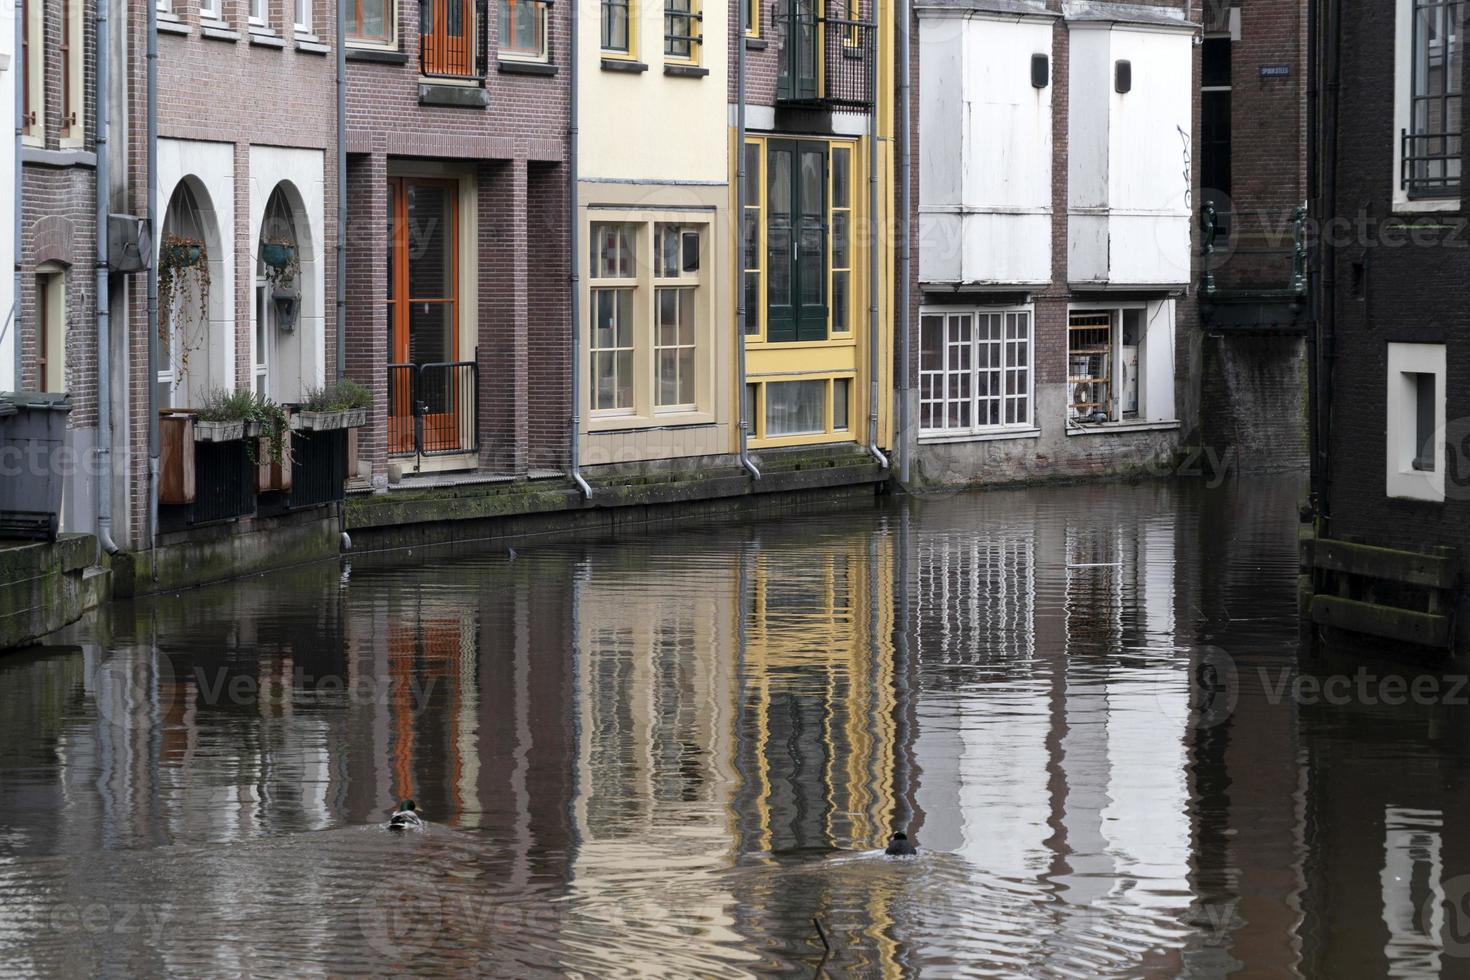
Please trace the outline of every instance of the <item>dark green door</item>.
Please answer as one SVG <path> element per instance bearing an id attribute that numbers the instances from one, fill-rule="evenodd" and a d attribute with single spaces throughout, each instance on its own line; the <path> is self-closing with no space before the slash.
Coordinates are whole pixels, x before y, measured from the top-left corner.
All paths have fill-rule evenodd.
<path id="1" fill-rule="evenodd" d="M 827 339 L 827 226 L 826 222 L 827 144 L 813 141 L 772 140 L 768 142 L 768 256 L 768 342 L 819 341 Z"/>
<path id="2" fill-rule="evenodd" d="M 782 26 L 787 42 L 783 50 L 778 78 L 778 98 L 784 100 L 814 100 L 817 96 L 817 52 L 818 30 L 815 0 L 781 0 L 782 18 L 785 22 Z"/>

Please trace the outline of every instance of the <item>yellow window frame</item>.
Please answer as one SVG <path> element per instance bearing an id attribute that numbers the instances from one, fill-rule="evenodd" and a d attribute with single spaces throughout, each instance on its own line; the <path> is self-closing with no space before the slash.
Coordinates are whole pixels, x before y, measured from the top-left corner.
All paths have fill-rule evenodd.
<path id="1" fill-rule="evenodd" d="M 627 51 L 606 48 L 601 46 L 601 19 L 604 0 L 599 0 L 599 52 L 601 58 L 612 60 L 639 61 L 639 19 L 642 13 L 638 0 L 626 0 L 627 18 Z"/>
<path id="2" fill-rule="evenodd" d="M 752 447 L 769 448 L 821 444 L 858 440 L 855 423 L 858 400 L 858 372 L 849 370 L 834 372 L 776 376 L 748 379 L 747 386 L 755 388 L 755 397 L 751 399 L 749 440 Z M 823 431 L 819 432 L 769 436 L 766 432 L 766 386 L 771 383 L 824 381 Z M 847 427 L 840 429 L 835 428 L 835 414 L 834 393 L 836 383 L 844 380 L 848 381 L 847 402 Z"/>

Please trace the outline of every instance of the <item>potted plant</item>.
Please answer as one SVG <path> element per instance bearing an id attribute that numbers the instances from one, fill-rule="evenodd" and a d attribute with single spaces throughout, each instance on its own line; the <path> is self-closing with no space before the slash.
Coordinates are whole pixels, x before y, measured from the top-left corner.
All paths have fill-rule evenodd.
<path id="1" fill-rule="evenodd" d="M 306 400 L 300 404 L 291 418 L 292 428 L 305 431 L 328 431 L 366 425 L 367 411 L 373 401 L 371 391 L 362 385 L 345 378 L 327 386 L 308 388 Z"/>
<path id="2" fill-rule="evenodd" d="M 158 262 L 159 338 L 166 345 L 170 345 L 172 328 L 178 327 L 177 362 L 180 377 L 187 372 L 190 347 L 187 341 L 188 327 L 195 322 L 207 323 L 210 280 L 208 252 L 202 240 L 166 233 L 161 242 Z M 189 296 L 191 291 L 196 302 L 192 304 L 176 301 Z"/>

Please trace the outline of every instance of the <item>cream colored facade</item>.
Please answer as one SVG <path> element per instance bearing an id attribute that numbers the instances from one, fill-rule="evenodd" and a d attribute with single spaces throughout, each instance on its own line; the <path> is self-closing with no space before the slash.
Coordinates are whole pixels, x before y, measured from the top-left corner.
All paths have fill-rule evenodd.
<path id="1" fill-rule="evenodd" d="M 728 66 L 725 17 L 708 17 L 687 33 L 703 35 L 683 53 L 666 54 L 664 4 L 630 0 L 626 52 L 604 46 L 602 19 L 585 16 L 580 20 L 578 206 L 581 371 L 580 446 L 582 465 L 591 466 L 726 454 L 736 449 L 736 423 L 732 416 L 733 308 L 726 113 Z"/>

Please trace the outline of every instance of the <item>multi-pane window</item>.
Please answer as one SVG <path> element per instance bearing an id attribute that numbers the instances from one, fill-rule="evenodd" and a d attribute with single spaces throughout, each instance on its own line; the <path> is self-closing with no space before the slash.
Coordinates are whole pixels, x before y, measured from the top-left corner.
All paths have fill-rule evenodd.
<path id="1" fill-rule="evenodd" d="M 920 404 L 922 432 L 957 433 L 1032 427 L 1032 318 L 1029 310 L 958 310 L 925 312 L 921 316 Z"/>
<path id="2" fill-rule="evenodd" d="M 851 308 L 853 253 L 852 230 L 852 150 L 848 147 L 834 146 L 831 153 L 831 194 L 830 287 L 831 329 L 833 333 L 846 333 L 853 329 Z"/>
<path id="3" fill-rule="evenodd" d="M 375 44 L 387 44 L 392 42 L 394 37 L 396 14 L 396 5 L 393 0 L 341 0 L 347 7 L 347 33 L 350 40 Z"/>
<path id="4" fill-rule="evenodd" d="M 1408 128 L 1402 135 L 1401 185 L 1410 197 L 1441 197 L 1458 195 L 1461 176 L 1461 59 L 1458 40 L 1463 21 L 1462 0 L 1411 0 L 1411 56 Z"/>
<path id="5" fill-rule="evenodd" d="M 1113 394 L 1116 365 L 1113 341 L 1113 318 L 1110 312 L 1073 312 L 1069 318 L 1068 341 L 1068 384 L 1072 416 L 1085 421 L 1110 421 L 1113 417 Z"/>
<path id="6" fill-rule="evenodd" d="M 502 57 L 533 60 L 544 60 L 547 54 L 546 45 L 547 28 L 546 5 L 542 0 L 499 0 L 499 52 Z"/>
<path id="7" fill-rule="evenodd" d="M 635 245 L 636 229 L 633 225 L 608 223 L 592 225 L 591 352 L 591 406 L 594 411 L 631 412 L 634 408 L 634 303 L 637 280 Z"/>
<path id="8" fill-rule="evenodd" d="M 630 0 L 601 0 L 601 49 L 605 51 L 622 54 L 631 54 L 630 31 Z"/>
<path id="9" fill-rule="evenodd" d="M 852 377 L 831 377 L 784 381 L 769 380 L 747 383 L 745 411 L 750 424 L 750 437 L 757 440 L 785 439 L 808 443 L 822 441 L 821 437 L 850 440 L 854 386 Z"/>
<path id="10" fill-rule="evenodd" d="M 697 8 L 697 0 L 665 0 L 665 44 L 664 53 L 667 58 L 688 61 L 697 61 L 702 40 L 700 29 L 701 15 Z"/>
<path id="11" fill-rule="evenodd" d="M 654 344 L 656 364 L 655 406 L 660 409 L 694 409 L 696 397 L 696 360 L 698 317 L 698 292 L 700 265 L 700 234 L 698 230 L 667 224 L 656 225 L 655 327 Z"/>
<path id="12" fill-rule="evenodd" d="M 745 196 L 744 221 L 745 253 L 743 261 L 746 318 L 745 333 L 749 336 L 759 336 L 762 332 L 764 313 L 762 301 L 762 275 L 764 249 L 762 238 L 762 151 L 759 143 L 748 143 L 745 148 Z"/>

